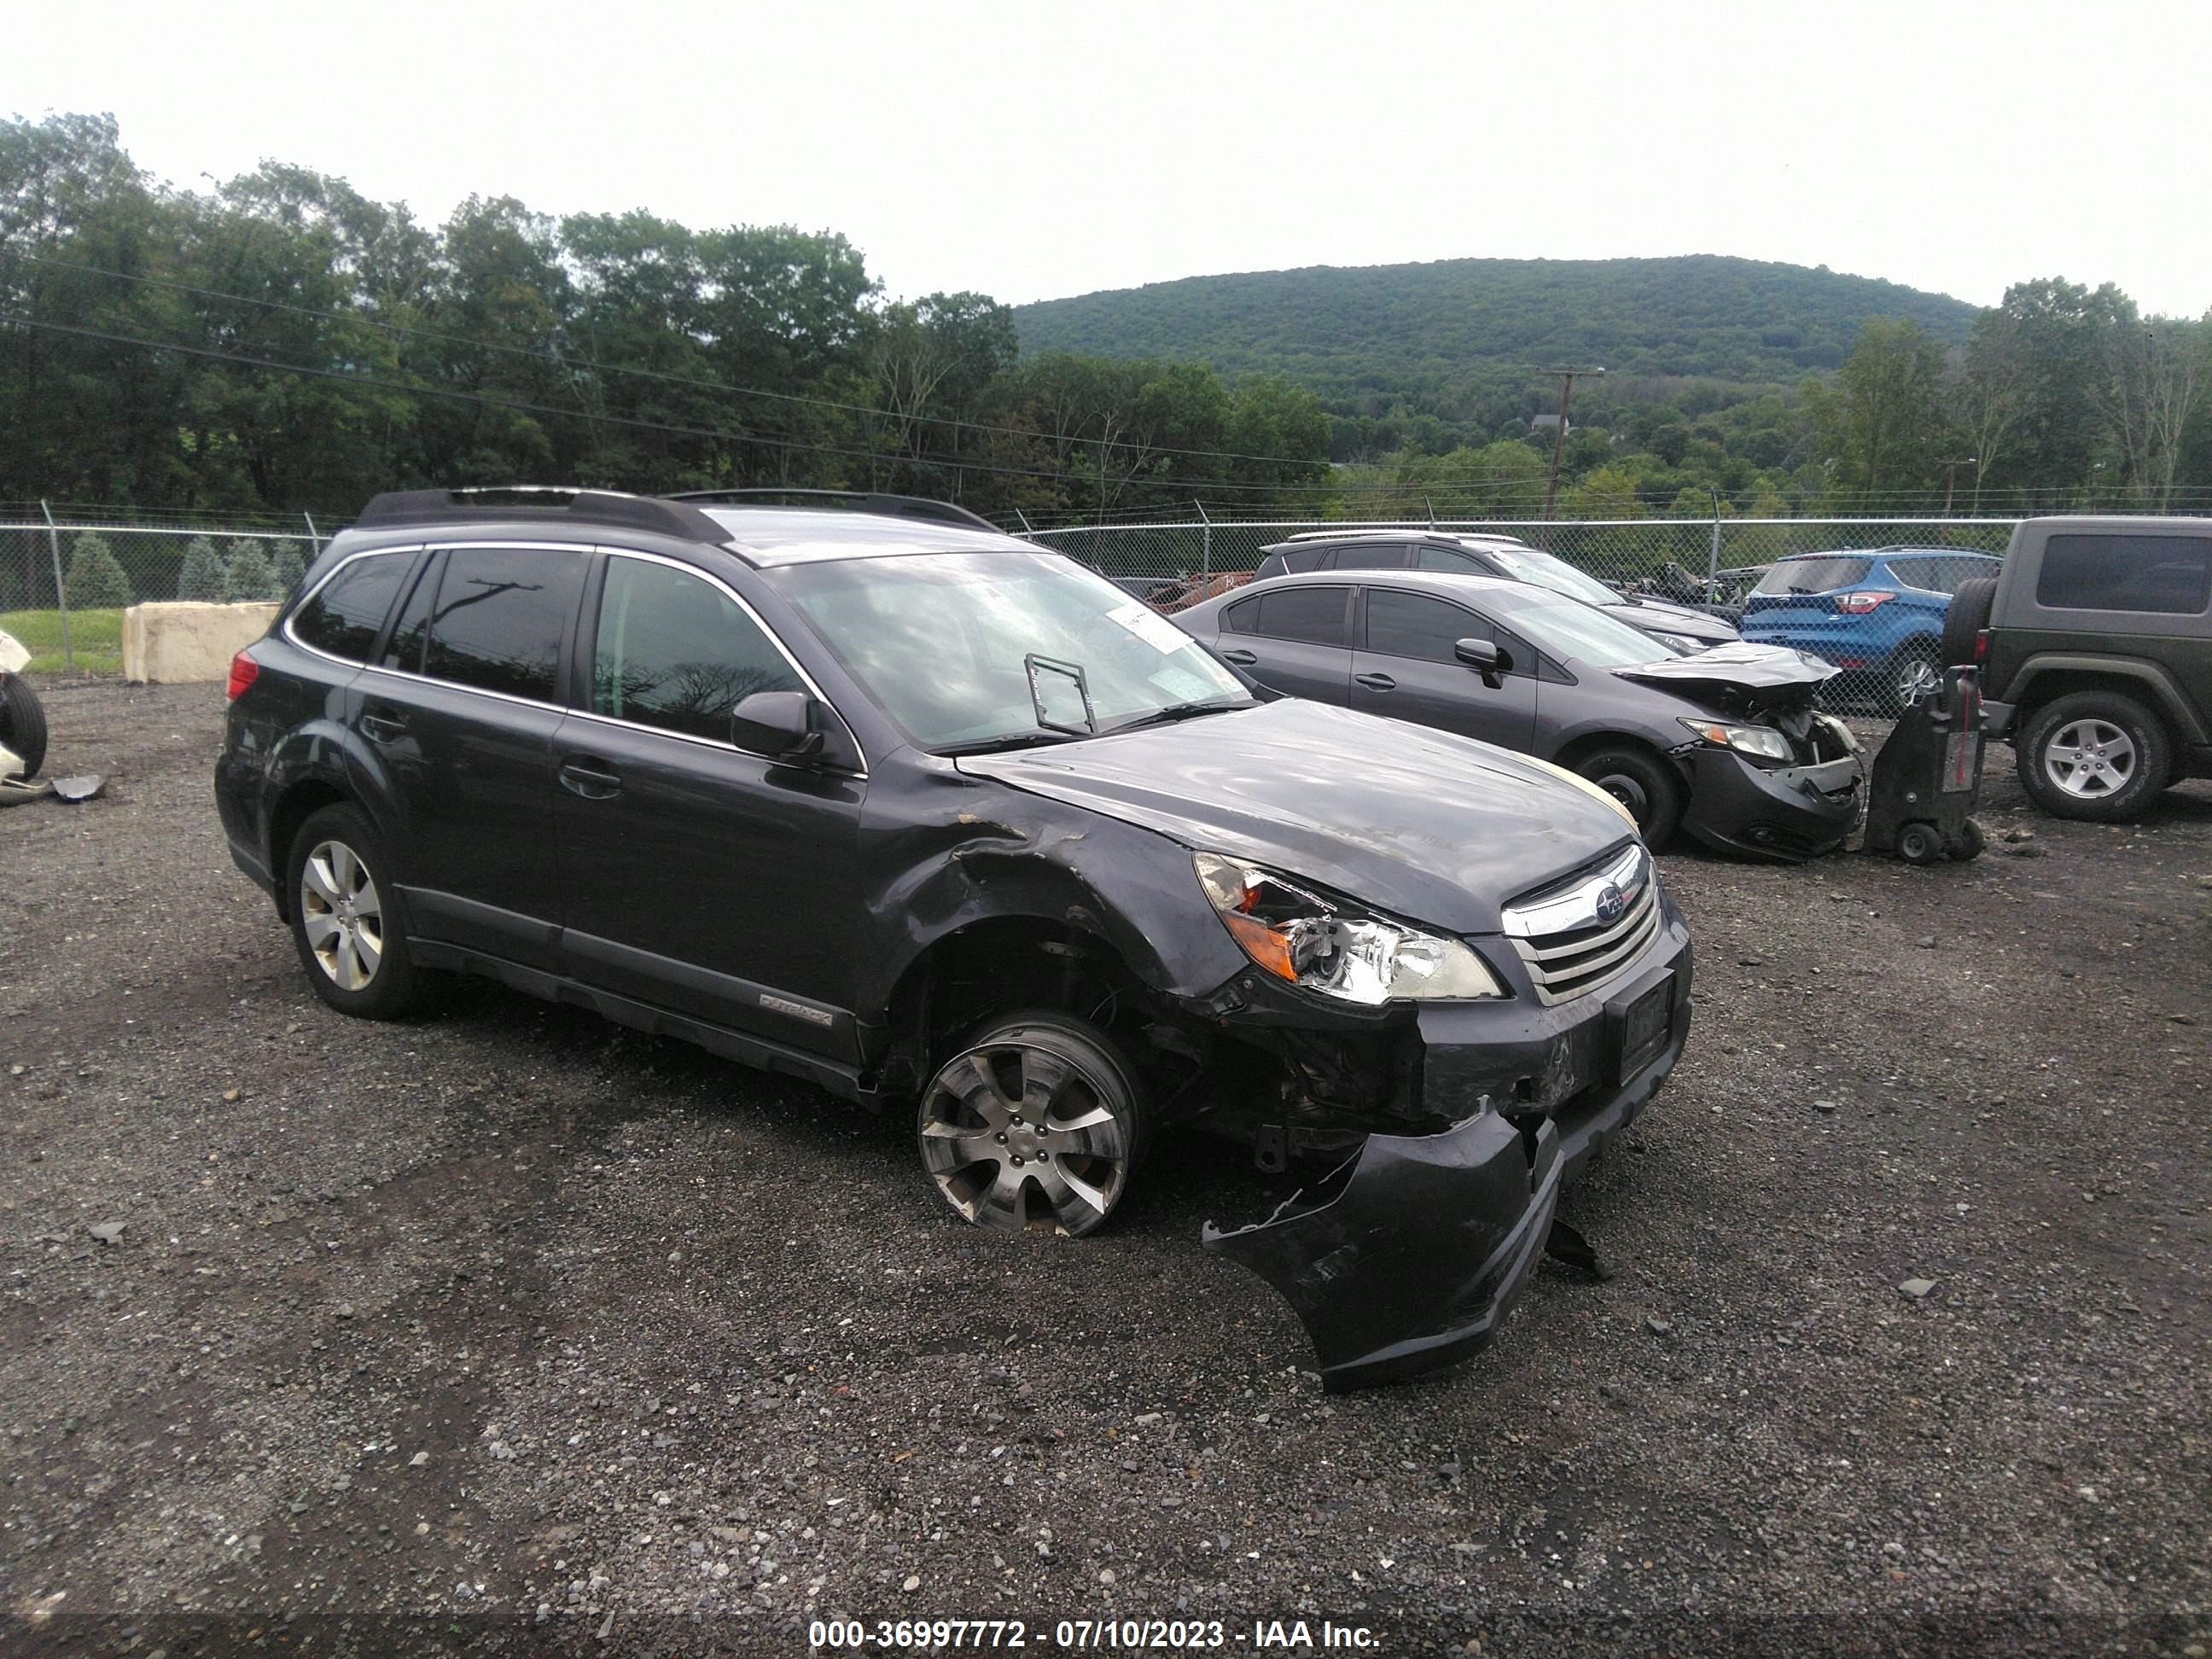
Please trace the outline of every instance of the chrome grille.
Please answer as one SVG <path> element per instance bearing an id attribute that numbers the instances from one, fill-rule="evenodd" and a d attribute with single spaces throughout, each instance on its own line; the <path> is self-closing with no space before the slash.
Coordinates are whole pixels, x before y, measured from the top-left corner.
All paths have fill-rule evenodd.
<path id="1" fill-rule="evenodd" d="M 1660 929 L 1656 875 L 1648 853 L 1638 844 L 1601 866 L 1523 899 L 1504 911 L 1504 930 L 1529 973 L 1540 1001 L 1553 1006 L 1576 999 L 1608 984 L 1637 963 Z M 1616 904 L 1621 906 L 1608 920 L 1603 913 Z"/>

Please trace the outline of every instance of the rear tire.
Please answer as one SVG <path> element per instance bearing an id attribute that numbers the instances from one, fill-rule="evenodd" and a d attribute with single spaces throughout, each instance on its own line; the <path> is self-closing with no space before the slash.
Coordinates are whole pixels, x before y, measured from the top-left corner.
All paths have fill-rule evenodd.
<path id="1" fill-rule="evenodd" d="M 25 780 L 38 776 L 48 748 L 48 729 L 41 704 L 32 689 L 19 675 L 0 672 L 0 744 L 21 757 Z"/>
<path id="2" fill-rule="evenodd" d="M 1666 760 L 1640 749 L 1623 746 L 1597 750 L 1576 761 L 1574 771 L 1621 802 L 1630 811 L 1648 848 L 1660 851 L 1675 833 L 1683 811 L 1685 790 Z"/>
<path id="3" fill-rule="evenodd" d="M 1117 1208 L 1152 1138 L 1151 1105 L 1139 1074 L 1103 1031 L 1084 1019 L 1054 1011 L 1031 1011 L 991 1018 L 943 1060 L 924 1090 L 917 1116 L 917 1139 L 924 1168 L 947 1202 L 969 1223 L 1000 1231 L 1045 1230 L 1075 1237 L 1103 1226 Z"/>
<path id="4" fill-rule="evenodd" d="M 1879 697 L 1881 713 L 1893 719 L 1942 694 L 1942 666 L 1936 645 L 1924 639 L 1917 639 L 1902 646 L 1882 671 Z"/>
<path id="5" fill-rule="evenodd" d="M 285 866 L 295 944 L 311 987 L 327 1005 L 352 1017 L 381 1020 L 400 1018 L 419 1006 L 426 991 L 425 977 L 410 959 L 403 903 L 380 839 L 367 816 L 351 804 L 337 804 L 319 810 L 306 819 L 294 837 Z"/>
<path id="6" fill-rule="evenodd" d="M 2118 691 L 2088 690 L 2063 696 L 2033 713 L 2016 742 L 2016 769 L 2024 789 L 2044 811 L 2060 818 L 2099 822 L 2122 822 L 2137 816 L 2172 779 L 2172 742 L 2161 720 L 2142 703 Z"/>

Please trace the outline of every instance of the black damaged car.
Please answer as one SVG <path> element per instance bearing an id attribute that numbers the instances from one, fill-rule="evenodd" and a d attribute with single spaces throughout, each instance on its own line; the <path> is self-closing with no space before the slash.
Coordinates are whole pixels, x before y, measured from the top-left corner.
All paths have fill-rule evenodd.
<path id="1" fill-rule="evenodd" d="M 514 490 L 381 495 L 320 557 L 269 633 L 235 660 L 216 793 L 234 861 L 271 894 L 316 993 L 344 1013 L 387 1018 L 413 1007 L 441 974 L 474 973 L 913 1115 L 921 1162 L 945 1200 L 969 1223 L 1082 1235 L 1110 1218 L 1164 1130 L 1200 1127 L 1243 1140 L 1264 1170 L 1310 1167 L 1317 1176 L 1264 1220 L 1204 1237 L 1275 1285 L 1302 1317 L 1331 1389 L 1414 1374 L 1483 1346 L 1543 1253 L 1562 1185 L 1662 1087 L 1687 1036 L 1690 937 L 1625 811 L 1583 779 L 1474 740 L 1297 700 L 1262 701 L 1202 647 L 1105 580 L 944 504 L 872 497 L 771 507 L 742 494 L 663 501 L 591 492 Z"/>

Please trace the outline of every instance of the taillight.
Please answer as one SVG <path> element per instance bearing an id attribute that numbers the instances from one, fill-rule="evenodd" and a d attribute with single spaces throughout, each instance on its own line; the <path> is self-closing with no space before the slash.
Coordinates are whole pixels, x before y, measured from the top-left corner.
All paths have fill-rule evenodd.
<path id="1" fill-rule="evenodd" d="M 1977 665 L 1986 665 L 1990 632 L 1986 629 L 1978 630 L 1975 638 L 1973 660 Z"/>
<path id="2" fill-rule="evenodd" d="M 1842 614 L 1853 615 L 1868 614 L 1898 596 L 1893 592 L 1883 590 L 1864 590 L 1839 595 L 1832 601 L 1834 610 Z"/>
<path id="3" fill-rule="evenodd" d="M 234 700 L 243 694 L 255 681 L 258 673 L 258 665 L 246 651 L 242 650 L 234 656 L 230 666 L 227 687 L 227 698 Z"/>

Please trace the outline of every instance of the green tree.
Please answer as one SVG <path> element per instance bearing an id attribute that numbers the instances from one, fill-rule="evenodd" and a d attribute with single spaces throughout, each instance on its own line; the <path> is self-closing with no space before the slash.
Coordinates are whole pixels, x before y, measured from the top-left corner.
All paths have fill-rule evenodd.
<path id="1" fill-rule="evenodd" d="M 65 579 L 68 602 L 73 609 L 124 608 L 134 603 L 131 580 L 105 538 L 88 532 L 75 538 Z"/>
<path id="2" fill-rule="evenodd" d="M 1850 357 L 1838 373 L 1837 386 L 1819 395 L 1815 416 L 1834 466 L 1835 483 L 1846 492 L 1871 499 L 1890 491 L 1929 488 L 1938 475 L 1948 428 L 1942 392 L 1944 363 L 1942 349 L 1905 318 L 1875 318 L 1865 323 Z"/>
<path id="3" fill-rule="evenodd" d="M 258 601 L 283 597 L 276 588 L 275 573 L 268 555 L 258 541 L 241 539 L 231 544 L 222 598 L 228 603 Z"/>
<path id="4" fill-rule="evenodd" d="M 277 544 L 272 562 L 271 597 L 281 599 L 289 594 L 304 578 L 306 565 L 299 544 L 287 539 Z"/>
<path id="5" fill-rule="evenodd" d="M 179 600 L 218 602 L 222 599 L 226 578 L 226 562 L 211 538 L 198 536 L 188 544 L 180 568 L 177 593 Z"/>

